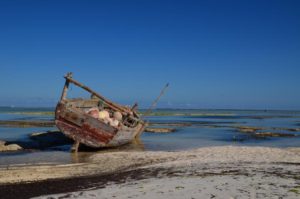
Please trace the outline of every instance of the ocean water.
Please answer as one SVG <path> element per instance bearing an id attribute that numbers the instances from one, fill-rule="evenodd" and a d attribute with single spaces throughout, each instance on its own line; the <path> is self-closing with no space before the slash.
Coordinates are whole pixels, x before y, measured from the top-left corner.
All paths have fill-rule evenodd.
<path id="1" fill-rule="evenodd" d="M 179 110 L 161 109 L 155 111 L 152 116 L 144 117 L 150 122 L 157 123 L 155 127 L 161 127 L 176 128 L 177 132 L 164 134 L 143 133 L 140 139 L 140 142 L 132 147 L 111 150 L 137 150 L 168 151 L 184 150 L 202 147 L 229 145 L 254 146 L 283 147 L 300 147 L 300 136 L 300 131 L 292 131 L 289 129 L 300 130 L 300 111 L 246 110 Z M 85 161 L 89 155 L 97 152 L 82 152 L 78 158 L 69 152 L 70 145 L 66 145 L 59 147 L 51 148 L 40 151 L 10 152 L 0 153 L 0 165 L 38 163 L 64 163 Z M 0 107 L 0 120 L 53 120 L 53 108 L 18 108 Z M 31 133 L 57 129 L 54 127 L 34 127 L 26 128 L 8 127 L 0 126 L 0 140 L 11 141 L 28 140 Z M 292 133 L 299 136 L 293 137 L 277 137 L 259 138 L 237 131 L 238 126 L 263 127 L 262 132 Z M 189 126 L 170 126 L 170 124 L 180 124 L 185 123 L 192 124 Z M 108 150 L 100 150 L 100 152 L 104 152 Z"/>

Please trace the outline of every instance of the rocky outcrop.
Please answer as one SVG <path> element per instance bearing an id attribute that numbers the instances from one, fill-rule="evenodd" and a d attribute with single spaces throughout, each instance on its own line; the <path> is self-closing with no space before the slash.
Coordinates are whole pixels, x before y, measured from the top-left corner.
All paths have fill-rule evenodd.
<path id="1" fill-rule="evenodd" d="M 33 133 L 29 136 L 32 141 L 37 145 L 39 149 L 41 149 L 58 146 L 74 143 L 72 142 L 74 141 L 68 138 L 62 133 L 59 131 L 48 131 L 46 132 L 37 132 Z"/>
<path id="2" fill-rule="evenodd" d="M 0 152 L 11 151 L 16 151 L 24 149 L 20 146 L 16 144 L 6 144 L 6 142 L 4 141 L 0 141 Z"/>
<path id="3" fill-rule="evenodd" d="M 256 127 L 244 126 L 240 126 L 236 128 L 238 129 L 237 130 L 242 133 L 254 133 L 258 130 L 262 130 L 264 129 L 260 127 Z"/>
<path id="4" fill-rule="evenodd" d="M 239 131 L 237 132 L 249 134 L 251 136 L 259 138 L 268 137 L 295 137 L 300 136 L 297 134 L 289 133 L 273 132 L 267 131 L 266 132 L 267 128 L 259 127 L 240 126 L 239 126 L 235 128 Z M 299 129 L 281 128 L 269 128 L 272 130 L 281 130 L 292 131 L 297 132 L 298 130 Z"/>
<path id="5" fill-rule="evenodd" d="M 39 132 L 33 133 L 29 136 L 30 140 L 25 140 L 5 141 L 1 141 L 0 139 L 0 152 L 8 151 L 29 150 L 43 150 L 48 149 L 53 147 L 57 147 L 65 145 L 72 144 L 73 142 L 74 141 L 68 138 L 62 133 L 58 131 L 48 131 L 46 132 Z"/>
<path id="6" fill-rule="evenodd" d="M 297 134 L 285 133 L 269 132 L 258 132 L 254 134 L 256 135 L 254 136 L 261 137 L 295 137 L 299 136 Z"/>
<path id="7" fill-rule="evenodd" d="M 0 126 L 11 127 L 53 127 L 55 125 L 54 121 L 39 121 L 17 120 L 0 120 Z"/>

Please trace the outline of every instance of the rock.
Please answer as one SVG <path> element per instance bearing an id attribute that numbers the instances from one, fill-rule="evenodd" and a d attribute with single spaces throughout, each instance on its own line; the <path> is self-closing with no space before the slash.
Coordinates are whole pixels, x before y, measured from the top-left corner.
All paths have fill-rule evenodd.
<path id="1" fill-rule="evenodd" d="M 63 145 L 74 143 L 72 142 L 74 141 L 68 138 L 62 133 L 59 131 L 48 131 L 46 132 L 37 132 L 33 133 L 30 135 L 30 139 L 34 141 L 39 147 L 40 148 L 44 148 Z"/>
<path id="2" fill-rule="evenodd" d="M 296 137 L 297 135 L 295 134 L 285 133 L 269 132 L 258 132 L 254 134 L 255 136 L 262 137 Z"/>
<path id="3" fill-rule="evenodd" d="M 299 132 L 300 130 L 300 128 L 290 128 L 287 130 L 295 132 Z"/>
<path id="4" fill-rule="evenodd" d="M 5 142 L 1 141 L 0 146 L 0 152 L 11 151 L 15 151 L 22 150 L 23 148 L 16 144 L 13 144 L 5 145 Z"/>
<path id="5" fill-rule="evenodd" d="M 27 150 L 42 150 L 54 147 L 58 147 L 60 146 L 72 144 L 74 141 L 68 138 L 62 133 L 59 131 L 49 131 L 45 132 L 35 132 L 29 135 L 30 140 L 20 140 L 10 141 L 8 142 L 0 141 L 0 152 L 3 151 Z"/>
<path id="6" fill-rule="evenodd" d="M 273 130 L 276 131 L 285 131 L 298 132 L 299 130 L 299 128 L 292 128 L 274 127 L 269 128 L 259 127 L 240 126 L 238 126 L 234 128 L 236 128 L 238 132 L 243 133 L 249 135 L 248 139 L 250 138 L 254 138 L 258 139 L 272 137 L 296 137 L 300 136 L 300 135 L 291 133 L 274 132 L 270 132 Z M 267 130 L 271 130 L 271 131 L 267 131 Z"/>
<path id="7" fill-rule="evenodd" d="M 0 120 L 0 126 L 9 127 L 25 127 L 52 127 L 56 124 L 55 123 L 54 121 L 47 121 L 31 120 L 33 121 L 25 120 Z"/>
<path id="8" fill-rule="evenodd" d="M 35 132 L 31 134 L 30 133 L 30 138 L 34 139 L 37 135 L 38 136 L 46 134 L 48 132 Z"/>
<path id="9" fill-rule="evenodd" d="M 299 132 L 300 130 L 300 128 L 292 128 L 278 127 L 272 127 L 274 128 L 269 128 L 276 131 L 284 131 Z"/>
<path id="10" fill-rule="evenodd" d="M 192 123 L 182 122 L 171 123 L 157 122 L 153 123 L 153 122 L 148 125 L 153 126 L 159 126 L 157 125 L 162 126 L 180 126 L 178 127 L 192 126 Z"/>
<path id="11" fill-rule="evenodd" d="M 246 133 L 254 133 L 258 130 L 262 130 L 265 128 L 260 127 L 256 127 L 242 126 L 238 126 L 237 128 L 239 132 Z"/>
<path id="12" fill-rule="evenodd" d="M 167 133 L 174 132 L 177 130 L 173 128 L 147 128 L 146 127 L 145 132 L 156 133 Z"/>

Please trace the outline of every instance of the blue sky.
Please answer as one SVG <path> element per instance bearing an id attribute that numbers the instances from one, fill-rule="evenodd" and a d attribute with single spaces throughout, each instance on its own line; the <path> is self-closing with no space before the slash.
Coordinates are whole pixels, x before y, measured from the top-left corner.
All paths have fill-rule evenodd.
<path id="1" fill-rule="evenodd" d="M 137 0 L 75 1 L 40 1 L 36 0 L 18 1 L 0 1 L 0 106 L 10 105 L 21 106 L 54 106 L 59 98 L 64 81 L 62 77 L 67 71 L 72 71 L 75 78 L 111 99 L 118 102 L 128 104 L 138 101 L 142 107 L 148 107 L 166 83 L 170 82 L 170 88 L 159 104 L 160 107 L 173 108 L 230 108 L 253 109 L 300 109 L 300 35 L 300 1 L 278 1 L 274 0 L 246 1 L 224 1 L 220 0 L 198 1 Z M 72 96 L 80 93 L 74 88 L 71 92 Z"/>

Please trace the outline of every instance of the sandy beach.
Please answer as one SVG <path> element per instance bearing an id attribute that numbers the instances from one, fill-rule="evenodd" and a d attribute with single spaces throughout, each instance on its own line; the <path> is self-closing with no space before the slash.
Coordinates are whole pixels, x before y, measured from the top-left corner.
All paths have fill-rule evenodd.
<path id="1" fill-rule="evenodd" d="M 27 197 L 50 198 L 267 198 L 298 198 L 300 194 L 300 148 L 278 149 L 280 148 L 223 146 L 224 147 L 211 147 L 199 148 L 194 150 L 173 152 L 116 152 L 97 154 L 90 157 L 88 163 L 59 165 L 15 166 L 0 169 L 0 191 L 5 197 L 10 198 L 16 197 L 17 189 Z M 55 194 L 49 196 L 49 193 Z"/>

